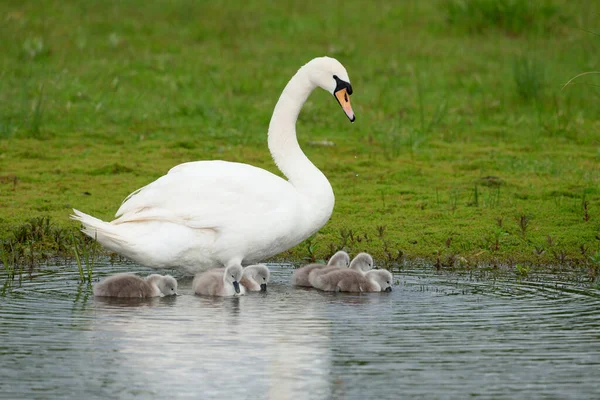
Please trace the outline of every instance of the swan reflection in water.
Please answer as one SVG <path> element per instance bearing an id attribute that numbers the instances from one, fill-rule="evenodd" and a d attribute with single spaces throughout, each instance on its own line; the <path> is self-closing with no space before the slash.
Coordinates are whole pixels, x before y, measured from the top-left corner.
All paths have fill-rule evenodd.
<path id="1" fill-rule="evenodd" d="M 322 398 L 330 394 L 331 354 L 330 325 L 326 317 L 327 304 L 316 291 L 296 291 L 287 285 L 270 284 L 268 293 L 255 293 L 241 297 L 223 298 L 193 296 L 190 280 L 184 280 L 180 282 L 179 296 L 141 300 L 121 299 L 94 299 L 96 314 L 93 328 L 88 332 L 101 347 L 108 346 L 100 361 L 111 366 L 97 372 L 108 375 L 102 381 L 109 380 L 114 382 L 112 386 L 126 393 L 149 393 L 168 396 L 180 390 L 203 394 L 207 397 L 222 395 L 247 397 L 255 394 L 261 398 L 283 399 Z M 119 382 L 115 382 L 114 371 L 118 371 Z"/>

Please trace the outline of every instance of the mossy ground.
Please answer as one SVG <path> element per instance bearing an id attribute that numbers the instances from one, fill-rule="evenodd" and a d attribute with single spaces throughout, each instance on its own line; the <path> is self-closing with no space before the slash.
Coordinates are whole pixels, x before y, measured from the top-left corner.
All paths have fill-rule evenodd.
<path id="1" fill-rule="evenodd" d="M 57 227 L 75 229 L 68 217 L 72 206 L 109 221 L 125 195 L 159 177 L 174 165 L 191 160 L 218 159 L 250 163 L 277 173 L 266 146 L 266 132 L 271 112 L 282 88 L 299 66 L 318 55 L 336 56 L 347 68 L 355 90 L 352 99 L 358 122 L 351 126 L 331 96 L 321 91 L 314 92 L 301 113 L 297 128 L 300 142 L 310 159 L 328 176 L 337 197 L 332 219 L 314 238 L 278 256 L 285 259 L 324 258 L 343 245 L 352 252 L 367 250 L 380 261 L 423 259 L 439 265 L 492 263 L 585 264 L 600 250 L 600 90 L 600 78 L 590 75 L 561 90 L 563 84 L 579 73 L 600 68 L 600 38 L 587 31 L 598 32 L 599 2 L 563 0 L 536 2 L 478 0 L 403 2 L 371 1 L 270 2 L 122 1 L 7 1 L 0 3 L 0 182 L 0 238 L 13 238 L 15 229 L 33 217 L 48 216 Z M 323 141 L 333 141 L 334 147 L 318 145 Z"/>

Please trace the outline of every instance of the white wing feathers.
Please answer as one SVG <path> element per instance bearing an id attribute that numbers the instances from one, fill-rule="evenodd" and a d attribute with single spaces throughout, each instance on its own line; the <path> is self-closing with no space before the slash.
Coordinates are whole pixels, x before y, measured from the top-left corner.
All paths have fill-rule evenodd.
<path id="1" fill-rule="evenodd" d="M 267 171 L 245 164 L 220 161 L 200 161 L 181 164 L 171 169 L 168 174 L 129 195 L 118 210 L 113 224 L 138 221 L 167 221 L 181 224 L 194 228 L 210 228 L 217 229 L 241 219 L 251 222 L 254 214 L 261 218 L 265 218 L 265 210 L 270 210 L 274 213 L 279 213 L 281 207 L 294 208 L 298 200 L 293 186 L 283 179 Z"/>

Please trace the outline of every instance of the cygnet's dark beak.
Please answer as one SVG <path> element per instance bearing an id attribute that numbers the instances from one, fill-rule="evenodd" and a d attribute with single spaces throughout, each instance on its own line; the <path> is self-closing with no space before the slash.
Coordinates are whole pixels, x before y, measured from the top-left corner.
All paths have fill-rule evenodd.
<path id="1" fill-rule="evenodd" d="M 392 288 L 393 287 L 389 286 L 385 289 L 385 292 L 392 292 Z"/>
<path id="2" fill-rule="evenodd" d="M 264 283 L 260 285 L 260 291 L 262 292 L 266 292 L 267 290 L 267 285 L 268 284 Z"/>
<path id="3" fill-rule="evenodd" d="M 233 284 L 234 288 L 236 293 L 239 294 L 240 292 L 239 282 L 238 281 L 234 281 Z"/>

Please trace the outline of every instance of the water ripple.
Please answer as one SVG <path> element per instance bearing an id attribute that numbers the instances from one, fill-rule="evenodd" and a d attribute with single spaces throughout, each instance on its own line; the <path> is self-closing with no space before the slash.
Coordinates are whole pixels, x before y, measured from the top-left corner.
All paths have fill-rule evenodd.
<path id="1" fill-rule="evenodd" d="M 600 294 L 595 287 L 551 277 L 524 279 L 435 274 L 428 270 L 411 270 L 396 274 L 398 284 L 391 293 L 361 295 L 324 293 L 289 286 L 290 267 L 271 265 L 273 281 L 266 294 L 255 293 L 239 298 L 206 298 L 192 295 L 190 279 L 180 280 L 180 297 L 140 300 L 93 298 L 89 285 L 79 284 L 75 270 L 52 266 L 26 280 L 0 301 L 0 398 L 126 398 L 133 397 L 275 399 L 345 399 L 418 397 L 431 399 L 476 396 L 483 398 L 599 398 L 596 372 L 600 363 Z M 139 266 L 102 264 L 95 270 L 103 276 L 124 271 L 147 273 L 151 271 Z"/>

